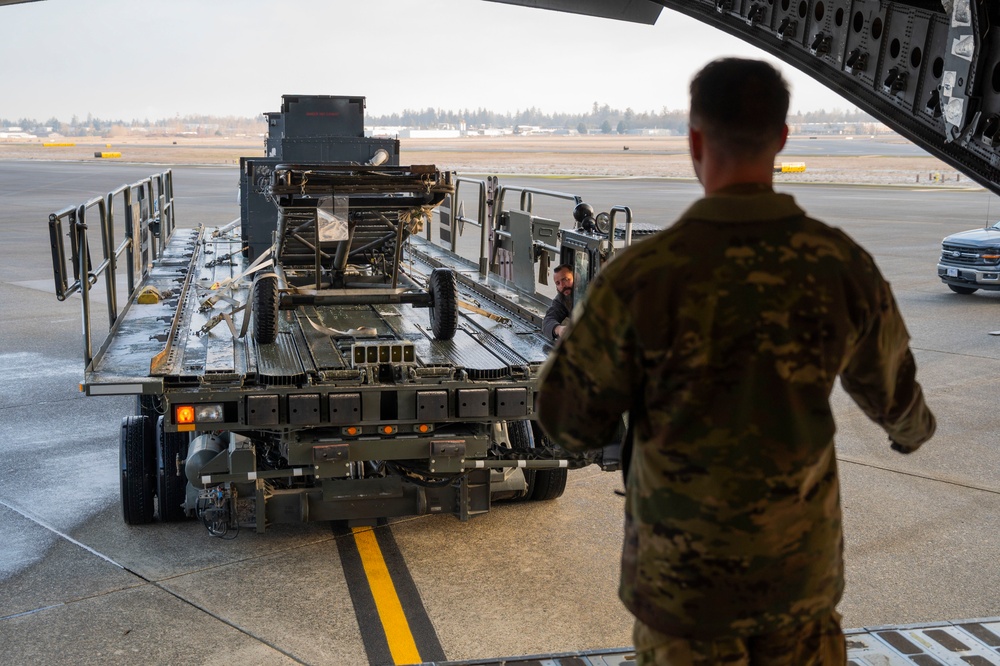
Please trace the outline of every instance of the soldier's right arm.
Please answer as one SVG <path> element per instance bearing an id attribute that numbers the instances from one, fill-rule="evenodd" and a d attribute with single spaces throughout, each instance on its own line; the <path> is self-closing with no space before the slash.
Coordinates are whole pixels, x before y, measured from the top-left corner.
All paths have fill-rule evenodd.
<path id="1" fill-rule="evenodd" d="M 579 316 L 542 370 L 538 400 L 538 420 L 548 436 L 566 449 L 577 451 L 602 447 L 612 439 L 622 413 L 628 410 L 632 399 L 632 379 L 640 375 L 632 367 L 634 355 L 630 351 L 634 343 L 628 312 L 615 290 L 598 280 L 592 285 Z"/>
<path id="2" fill-rule="evenodd" d="M 906 453 L 914 451 L 934 434 L 936 422 L 924 399 L 921 386 L 916 379 L 916 366 L 909 344 L 909 335 L 888 284 L 879 279 L 877 302 L 868 327 L 863 331 L 841 376 L 842 385 L 866 414 L 886 431 L 896 450 Z"/>

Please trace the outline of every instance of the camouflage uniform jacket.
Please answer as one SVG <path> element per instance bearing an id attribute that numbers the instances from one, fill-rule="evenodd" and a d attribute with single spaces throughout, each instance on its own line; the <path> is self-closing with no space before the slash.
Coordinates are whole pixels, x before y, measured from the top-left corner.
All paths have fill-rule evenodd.
<path id="1" fill-rule="evenodd" d="M 590 288 L 580 313 L 543 370 L 537 416 L 548 436 L 571 451 L 596 448 L 610 441 L 620 414 L 628 410 L 636 438 L 627 484 L 620 596 L 640 621 L 668 635 L 695 638 L 757 635 L 807 622 L 834 610 L 843 590 L 841 511 L 833 437 L 835 427 L 829 399 L 836 377 L 861 408 L 901 447 L 912 451 L 932 435 L 936 423 L 924 401 L 903 321 L 889 287 L 869 255 L 841 231 L 807 217 L 790 196 L 743 186 L 696 201 L 675 225 L 627 249 L 603 269 Z"/>

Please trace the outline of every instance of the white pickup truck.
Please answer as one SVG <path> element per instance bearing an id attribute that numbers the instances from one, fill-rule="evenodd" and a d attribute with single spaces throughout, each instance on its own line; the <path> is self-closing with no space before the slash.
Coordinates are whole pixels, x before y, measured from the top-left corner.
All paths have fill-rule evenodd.
<path id="1" fill-rule="evenodd" d="M 980 289 L 1000 290 L 1000 221 L 991 226 L 961 232 L 945 237 L 942 242 L 942 252 L 937 265 L 938 276 L 953 292 L 965 295 L 971 294 Z"/>

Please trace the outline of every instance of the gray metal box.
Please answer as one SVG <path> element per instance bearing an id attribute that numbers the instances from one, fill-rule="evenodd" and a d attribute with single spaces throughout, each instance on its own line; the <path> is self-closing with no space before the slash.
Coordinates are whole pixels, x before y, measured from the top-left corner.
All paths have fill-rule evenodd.
<path id="1" fill-rule="evenodd" d="M 318 95 L 282 95 L 283 137 L 304 137 L 333 135 L 364 137 L 364 121 L 365 97 Z"/>

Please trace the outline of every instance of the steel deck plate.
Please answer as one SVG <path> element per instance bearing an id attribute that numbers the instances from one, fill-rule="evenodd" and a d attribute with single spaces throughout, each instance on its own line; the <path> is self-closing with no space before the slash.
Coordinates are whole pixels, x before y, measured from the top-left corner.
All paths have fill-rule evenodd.
<path id="1" fill-rule="evenodd" d="M 866 628 L 845 630 L 848 652 L 847 666 L 1000 666 L 1000 617 L 981 619 Z M 634 651 L 630 648 L 611 649 L 491 659 L 438 662 L 427 662 L 438 666 L 626 666 L 634 664 Z"/>
<path id="2" fill-rule="evenodd" d="M 145 283 L 171 295 L 157 304 L 139 305 L 133 300 L 122 313 L 105 351 L 86 373 L 87 385 L 138 383 L 151 378 L 223 384 L 228 376 L 236 385 L 298 385 L 315 373 L 350 368 L 350 362 L 337 347 L 336 332 L 367 327 L 377 330 L 378 340 L 394 339 L 414 344 L 418 366 L 442 366 L 467 370 L 471 379 L 502 379 L 510 376 L 512 367 L 542 364 L 548 351 L 539 329 L 545 306 L 539 299 L 514 294 L 501 282 L 462 271 L 459 292 L 458 329 L 452 340 L 437 340 L 432 336 L 428 308 L 404 304 L 300 306 L 293 311 L 280 311 L 276 344 L 257 345 L 249 329 L 245 338 L 233 337 L 242 330 L 245 311 L 233 311 L 251 298 L 252 273 L 228 289 L 227 284 L 247 271 L 247 262 L 238 253 L 229 258 L 229 250 L 240 245 L 232 239 L 221 238 L 199 241 L 198 231 L 177 230 L 160 260 L 155 263 Z M 422 238 L 410 239 L 418 252 L 407 253 L 406 268 L 418 281 L 438 266 L 421 256 L 442 251 Z M 186 291 L 182 291 L 190 265 L 194 267 Z M 160 363 L 151 371 L 150 362 L 159 355 Z"/>

